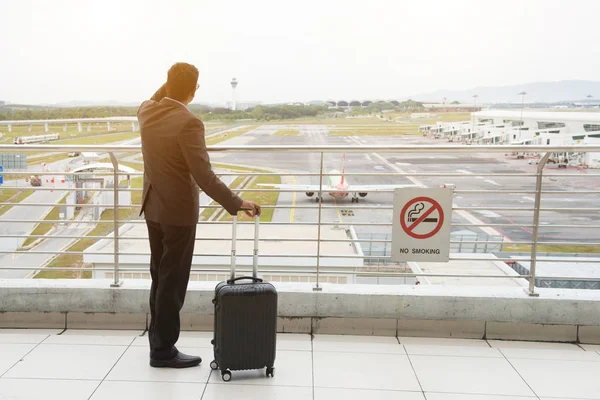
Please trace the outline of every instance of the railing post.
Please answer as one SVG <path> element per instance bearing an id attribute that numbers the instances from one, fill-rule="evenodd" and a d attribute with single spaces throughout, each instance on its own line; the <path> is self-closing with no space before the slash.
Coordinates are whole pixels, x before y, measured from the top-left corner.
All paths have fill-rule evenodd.
<path id="1" fill-rule="evenodd" d="M 537 168 L 536 181 L 536 188 L 534 210 L 531 256 L 530 269 L 530 277 L 528 293 L 531 296 L 539 296 L 539 293 L 535 293 L 535 279 L 536 273 L 537 251 L 539 224 L 541 198 L 542 184 L 543 170 L 551 154 L 549 151 L 540 160 Z"/>
<path id="2" fill-rule="evenodd" d="M 316 265 L 316 286 L 312 289 L 315 291 L 321 291 L 322 289 L 319 284 L 320 284 L 320 256 L 321 234 L 321 227 L 322 209 L 323 195 L 322 191 L 323 181 L 323 166 L 324 154 L 325 153 L 321 152 L 320 159 L 319 189 L 318 200 L 319 205 L 318 216 L 317 254 Z"/>
<path id="3" fill-rule="evenodd" d="M 120 287 L 122 283 L 119 279 L 119 231 L 118 220 L 119 212 L 118 201 L 119 193 L 118 189 L 119 181 L 118 166 L 118 161 L 114 153 L 110 152 L 109 154 L 113 167 L 113 174 L 114 184 L 113 189 L 114 201 L 113 208 L 114 206 L 113 221 L 114 250 L 113 254 L 114 264 L 114 279 L 110 286 L 113 287 Z"/>

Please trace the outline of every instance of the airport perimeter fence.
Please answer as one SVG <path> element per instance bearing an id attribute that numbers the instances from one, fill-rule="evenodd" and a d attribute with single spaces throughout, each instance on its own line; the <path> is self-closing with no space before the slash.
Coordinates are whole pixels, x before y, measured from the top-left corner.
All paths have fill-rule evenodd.
<path id="1" fill-rule="evenodd" d="M 338 209 L 340 205 L 319 201 L 306 205 L 265 205 L 262 209 L 316 210 L 316 221 L 291 222 L 294 226 L 317 225 L 317 237 L 269 238 L 261 237 L 258 243 L 275 242 L 316 242 L 316 253 L 311 255 L 288 252 L 277 254 L 260 254 L 260 258 L 276 257 L 280 259 L 309 258 L 315 261 L 304 268 L 291 268 L 270 269 L 269 273 L 309 275 L 315 290 L 321 290 L 325 275 L 343 275 L 380 278 L 410 278 L 409 283 L 426 277 L 473 279 L 520 279 L 528 281 L 526 288 L 531 295 L 535 295 L 535 283 L 551 279 L 563 281 L 594 282 L 600 280 L 597 276 L 540 276 L 536 271 L 540 246 L 577 246 L 593 248 L 600 245 L 600 240 L 590 241 L 564 240 L 538 241 L 539 231 L 549 227 L 565 231 L 599 232 L 600 228 L 598 224 L 540 224 L 540 216 L 547 212 L 564 213 L 574 211 L 569 207 L 542 207 L 542 197 L 571 196 L 592 196 L 597 199 L 600 190 L 543 190 L 544 179 L 592 179 L 600 181 L 600 175 L 568 171 L 558 174 L 544 171 L 545 164 L 553 152 L 600 152 L 600 146 L 473 146 L 423 145 L 379 146 L 213 146 L 208 149 L 212 153 L 298 153 L 319 155 L 318 172 L 258 172 L 254 170 L 225 172 L 218 175 L 232 177 L 283 176 L 306 177 L 319 181 L 320 190 L 315 194 L 322 197 L 335 190 L 324 190 L 324 179 L 328 174 L 324 169 L 324 161 L 328 155 L 346 153 L 380 154 L 400 156 L 417 154 L 443 156 L 463 154 L 477 155 L 517 153 L 521 152 L 540 153 L 541 157 L 534 172 L 488 172 L 476 174 L 485 177 L 510 177 L 527 183 L 527 189 L 462 189 L 459 180 L 471 178 L 459 172 L 402 172 L 392 167 L 393 172 L 346 172 L 345 177 L 371 177 L 404 178 L 417 177 L 457 179 L 454 196 L 484 195 L 489 196 L 502 196 L 513 194 L 535 196 L 533 204 L 528 207 L 523 205 L 495 207 L 453 205 L 453 212 L 489 211 L 507 213 L 528 211 L 532 213 L 531 223 L 517 224 L 513 222 L 479 223 L 469 220 L 451 223 L 454 231 L 484 228 L 503 229 L 522 228 L 531 232 L 531 239 L 511 242 L 511 246 L 521 246 L 515 253 L 521 253 L 524 245 L 528 255 L 508 255 L 506 249 L 498 256 L 486 251 L 501 248 L 507 243 L 494 236 L 469 238 L 465 236 L 451 239 L 450 246 L 455 249 L 469 245 L 486 250 L 475 259 L 460 252 L 451 253 L 450 262 L 474 265 L 483 261 L 504 262 L 511 265 L 522 262 L 528 263 L 529 269 L 520 268 L 513 274 L 433 273 L 395 268 L 386 249 L 391 245 L 391 237 L 364 236 L 341 239 L 329 239 L 322 236 L 322 227 L 341 226 L 380 228 L 391 231 L 392 222 L 355 222 L 323 221 L 323 211 Z M 112 192 L 113 200 L 110 204 L 65 204 L 61 206 L 78 208 L 101 207 L 115 210 L 110 220 L 96 218 L 84 222 L 96 225 L 107 224 L 113 228 L 108 236 L 54 235 L 50 236 L 27 233 L 7 233 L 7 225 L 39 223 L 69 225 L 83 223 L 76 219 L 14 219 L 2 217 L 0 221 L 0 240 L 13 239 L 70 239 L 70 245 L 82 239 L 94 241 L 111 239 L 114 243 L 111 268 L 92 268 L 96 272 L 113 272 L 113 286 L 120 286 L 122 273 L 147 271 L 147 268 L 132 268 L 121 265 L 120 257 L 133 255 L 149 257 L 149 252 L 127 252 L 120 249 L 119 240 L 148 240 L 147 236 L 125 237 L 120 234 L 119 226 L 123 224 L 145 224 L 143 219 L 119 220 L 119 192 L 140 192 L 141 188 L 121 187 L 100 188 L 54 187 L 43 185 L 39 187 L 26 187 L 38 191 L 75 192 L 79 191 Z M 126 177 L 142 177 L 142 172 L 119 172 L 119 155 L 139 151 L 141 146 L 28 145 L 26 150 L 40 152 L 93 152 L 110 155 L 114 172 L 76 172 L 80 176 L 112 176 L 113 181 L 120 182 Z M 68 250 L 69 245 L 59 250 L 25 249 L 2 249 L 3 263 L 0 267 L 0 278 L 3 271 L 30 271 L 29 278 L 44 270 L 90 272 L 90 268 L 83 265 L 73 265 L 63 268 L 34 265 L 19 265 L 19 256 L 25 253 L 47 255 L 52 258 L 63 255 L 80 256 L 87 254 L 107 255 L 103 252 Z M 328 254 L 322 251 L 322 244 L 338 242 L 352 246 L 368 244 L 372 250 L 377 246 L 385 250 L 350 255 Z M 600 258 L 562 257 L 554 254 L 548 257 L 543 261 L 578 263 L 600 267 Z M 392 204 L 353 204 L 344 204 L 344 209 L 385 211 L 392 215 Z M 56 207 L 56 203 L 25 201 L 9 201 L 2 203 L 3 207 Z M 247 193 L 255 192 L 304 193 L 303 189 L 244 188 L 235 190 Z M 215 267 L 210 265 L 193 268 L 192 272 L 223 274 L 229 271 L 227 263 Z M 18 153 L 23 151 L 23 145 L 0 145 L 0 153 Z M 364 261 L 364 267 L 335 264 L 335 260 L 358 259 Z M 577 212 L 597 215 L 600 207 L 577 208 Z M 35 172 L 42 177 L 75 174 L 70 172 Z M 201 253 L 195 252 L 194 256 L 230 257 L 230 253 Z M 12 186 L 6 181 L 2 189 L 24 190 L 21 184 Z M 199 225 L 231 224 L 230 222 L 204 221 Z M 282 220 L 264 223 L 273 226 L 291 224 Z M 14 172 L 24 179 L 32 172 Z M 230 242 L 230 236 L 209 239 Z M 220 208 L 217 204 L 204 208 Z M 252 254 L 237 254 L 252 258 Z M 6 255 L 15 261 L 8 263 Z M 324 260 L 330 260 L 325 267 Z"/>

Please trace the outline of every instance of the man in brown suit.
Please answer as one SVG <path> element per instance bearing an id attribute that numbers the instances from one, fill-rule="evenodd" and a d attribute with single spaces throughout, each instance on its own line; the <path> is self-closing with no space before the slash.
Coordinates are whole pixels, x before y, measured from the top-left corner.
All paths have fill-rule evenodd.
<path id="1" fill-rule="evenodd" d="M 150 299 L 151 321 L 148 332 L 150 347 L 150 365 L 154 367 L 167 367 L 180 368 L 198 365 L 201 361 L 200 357 L 189 356 L 179 352 L 175 346 L 179 336 L 180 328 L 179 313 L 183 305 L 188 284 L 195 241 L 196 227 L 199 217 L 199 186 L 207 195 L 220 204 L 232 215 L 243 209 L 249 216 L 260 215 L 260 205 L 241 199 L 216 177 L 212 170 L 205 142 L 203 123 L 188 110 L 187 106 L 193 99 L 198 88 L 198 69 L 192 65 L 184 63 L 176 63 L 169 69 L 167 81 L 154 95 L 151 99 L 142 103 L 138 110 L 144 163 L 144 181 L 142 207 L 148 229 L 151 252 L 150 268 L 152 280 Z"/>

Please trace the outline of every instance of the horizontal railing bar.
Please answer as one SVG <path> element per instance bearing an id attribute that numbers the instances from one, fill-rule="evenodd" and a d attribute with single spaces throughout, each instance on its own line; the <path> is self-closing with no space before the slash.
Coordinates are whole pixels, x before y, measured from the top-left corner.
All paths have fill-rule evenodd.
<path id="1" fill-rule="evenodd" d="M 600 152 L 600 146 L 594 145 L 492 145 L 475 145 L 465 146 L 443 145 L 363 145 L 357 146 L 323 145 L 316 146 L 308 145 L 215 145 L 206 147 L 211 152 L 228 152 L 245 153 L 260 152 L 271 153 L 275 151 L 283 153 L 288 152 L 296 152 L 305 153 L 309 152 L 320 153 L 365 153 L 372 152 L 405 154 L 424 153 L 494 153 L 517 152 L 537 153 L 558 152 Z M 28 144 L 27 146 L 11 144 L 2 144 L 0 148 L 0 152 L 20 153 L 24 151 L 57 152 L 69 152 L 75 150 L 106 153 L 107 152 L 128 152 L 141 151 L 141 145 L 83 145 L 45 144 Z"/>
<path id="2" fill-rule="evenodd" d="M 330 275 L 347 275 L 368 276 L 391 277 L 443 277 L 466 278 L 485 278 L 514 279 L 530 279 L 532 275 L 497 275 L 443 274 L 417 273 L 406 273 L 385 271 L 356 271 L 339 269 L 341 270 L 321 270 L 320 273 Z M 4 267 L 5 270 L 48 271 L 73 271 L 96 272 L 114 272 L 114 268 L 104 268 L 100 267 L 88 268 L 69 268 L 49 267 L 45 268 L 35 267 Z M 536 279 L 540 279 L 570 281 L 600 281 L 600 278 L 565 276 L 536 276 Z M 260 275 L 279 274 L 287 273 L 304 274 L 300 276 L 311 276 L 312 271 L 308 270 L 286 269 L 284 270 L 269 270 L 265 271 Z M 227 273 L 229 269 L 214 269 L 191 269 L 191 272 L 198 273 L 209 273 L 214 274 L 223 273 Z M 149 273 L 149 269 L 129 268 L 120 267 L 119 273 Z M 251 269 L 239 268 L 240 273 L 252 271 Z"/>
<path id="3" fill-rule="evenodd" d="M 526 173 L 476 173 L 472 174 L 423 172 L 402 172 L 386 173 L 382 172 L 362 173 L 355 173 L 347 172 L 345 176 L 381 176 L 385 177 L 406 176 L 435 177 L 445 177 L 472 178 L 476 176 L 487 177 L 536 177 L 536 174 Z M 57 171 L 53 172 L 31 171 L 17 171 L 5 170 L 4 173 L 10 175 L 29 176 L 33 175 L 44 176 L 112 176 L 112 171 L 85 172 Z M 215 174 L 219 176 L 289 176 L 312 177 L 319 177 L 320 173 L 282 172 L 271 173 L 267 172 L 221 172 L 217 170 Z M 544 174 L 544 177 L 573 177 L 590 178 L 589 174 L 573 174 L 569 173 L 559 174 L 550 174 Z M 118 171 L 118 176 L 144 176 L 143 170 L 137 170 L 134 172 Z M 324 171 L 323 176 L 340 175 L 338 174 L 332 174 Z M 233 165 L 231 169 L 237 169 Z M 244 167 L 236 167 L 242 169 Z"/>
<path id="4" fill-rule="evenodd" d="M 455 189 L 454 192 L 456 194 L 502 194 L 506 193 L 513 194 L 535 194 L 535 191 L 524 191 L 507 189 L 505 190 L 473 190 L 467 189 L 463 190 L 459 189 Z M 541 191 L 542 194 L 547 194 L 551 195 L 560 194 L 600 194 L 600 191 Z"/>
<path id="5" fill-rule="evenodd" d="M 553 261 L 561 262 L 584 263 L 588 262 L 591 263 L 600 263 L 600 259 L 595 260 L 590 258 L 576 258 L 548 257 L 543 259 L 538 258 L 537 262 L 555 262 Z M 470 258 L 450 257 L 450 260 L 455 261 L 511 261 L 518 262 L 516 261 L 530 262 L 531 258 L 524 257 L 496 258 L 488 258 L 474 259 Z"/>
<path id="6" fill-rule="evenodd" d="M 372 256 L 352 254 L 347 255 L 333 254 L 322 254 L 319 256 L 311 254 L 266 254 L 262 253 L 260 257 L 269 258 L 332 258 L 355 259 L 391 259 L 391 257 L 382 255 L 376 256 Z M 0 250 L 0 254 L 44 254 L 67 255 L 87 255 L 112 256 L 114 253 L 100 252 L 72 251 L 40 250 L 19 251 L 13 250 Z M 451 260 L 469 261 L 500 261 L 504 260 L 513 261 L 529 261 L 529 258 L 484 258 L 480 259 L 454 258 L 450 257 Z M 231 257 L 231 253 L 194 253 L 193 256 L 198 257 Z M 150 256 L 150 252 L 118 252 L 119 256 Z M 252 254 L 239 254 L 238 252 L 237 257 L 252 257 Z"/>
<path id="7" fill-rule="evenodd" d="M 569 212 L 576 213 L 581 212 L 585 213 L 590 212 L 599 212 L 600 208 L 586 208 L 577 207 L 573 208 L 540 208 L 540 211 L 555 212 Z"/>
<path id="8" fill-rule="evenodd" d="M 113 240 L 115 235 L 103 236 L 88 236 L 66 235 L 4 235 L 0 234 L 0 238 L 18 238 L 41 239 L 82 239 L 107 240 Z M 531 241 L 514 242 L 498 241 L 478 241 L 474 240 L 456 241 L 452 240 L 448 243 L 453 244 L 506 245 L 533 245 Z M 392 240 L 378 239 L 320 239 L 321 242 L 340 243 L 392 243 Z M 260 238 L 259 242 L 317 242 L 318 238 Z M 598 242 L 589 242 L 574 241 L 570 242 L 538 242 L 538 245 L 566 245 L 589 246 L 600 246 Z M 197 237 L 195 241 L 231 241 L 231 237 Z M 124 236 L 120 235 L 116 238 L 124 240 L 149 240 L 148 236 Z M 238 237 L 237 241 L 253 241 L 255 238 L 248 238 Z M 26 250 L 21 252 L 27 252 Z"/>
<path id="9" fill-rule="evenodd" d="M 39 187 L 17 186 L 1 186 L 2 190 L 8 189 L 21 190 L 47 191 L 77 191 L 100 192 L 114 192 L 114 189 L 110 188 L 80 188 L 66 187 L 68 188 L 60 187 Z M 120 188 L 116 191 L 121 192 L 132 192 L 143 191 L 143 189 L 139 188 Z"/>
<path id="10" fill-rule="evenodd" d="M 1 223 L 31 223 L 35 222 L 42 223 L 63 223 L 67 224 L 90 223 L 108 223 L 112 224 L 114 220 L 34 220 L 12 219 L 10 220 L 2 220 Z M 344 226 L 348 225 L 357 226 L 384 226 L 391 227 L 393 223 L 381 223 L 359 222 L 346 223 L 332 222 L 322 222 L 321 225 L 326 226 Z M 453 226 L 482 227 L 533 227 L 530 225 L 500 224 L 452 224 Z M 282 225 L 291 226 L 313 226 L 318 222 L 296 222 L 292 223 L 286 222 L 264 222 L 260 225 L 271 225 L 278 226 Z M 231 223 L 227 221 L 203 221 L 198 223 L 198 225 L 228 225 Z M 141 219 L 137 220 L 119 220 L 116 221 L 120 223 L 145 224 L 145 220 Z M 596 227 L 598 226 L 573 225 L 572 228 L 589 227 Z M 247 222 L 238 222 L 238 225 L 251 224 Z M 550 225 L 542 225 L 546 226 Z"/>
<path id="11" fill-rule="evenodd" d="M 388 177 L 405 176 L 438 177 L 450 177 L 473 178 L 474 176 L 505 177 L 536 177 L 536 174 L 526 173 L 519 174 L 513 173 L 492 173 L 470 174 L 450 173 L 442 172 L 438 173 L 432 172 L 381 172 L 359 173 L 345 172 L 344 176 L 354 176 L 358 177 L 363 176 L 369 177 L 376 176 Z M 27 176 L 35 175 L 42 176 L 113 176 L 113 171 L 83 172 L 61 171 L 12 171 L 8 170 L 3 172 L 10 175 Z M 221 172 L 215 169 L 215 174 L 219 176 L 285 176 L 308 177 L 317 177 L 321 176 L 319 173 L 301 172 Z M 134 172 L 118 171 L 118 176 L 144 176 L 143 170 L 137 170 Z M 323 176 L 328 176 L 339 175 L 324 171 Z M 560 174 L 554 176 L 569 176 Z M 232 166 L 232 170 L 237 167 Z"/>
<path id="12" fill-rule="evenodd" d="M 0 250 L 0 254 L 44 254 L 67 255 L 87 255 L 112 256 L 114 253 L 100 252 L 72 251 L 40 250 L 19 251 L 13 250 Z M 325 258 L 340 258 L 373 259 L 386 259 L 391 257 L 381 256 L 366 256 L 353 254 L 351 255 L 344 255 L 334 254 L 326 255 L 322 254 L 318 257 Z M 270 258 L 317 258 L 317 255 L 307 254 L 261 254 L 261 257 Z M 231 253 L 194 253 L 193 256 L 198 257 L 231 257 Z M 119 256 L 150 256 L 150 252 L 118 252 Z M 237 257 L 252 257 L 252 254 L 237 254 Z"/>
<path id="13" fill-rule="evenodd" d="M 490 278 L 513 279 L 520 278 L 529 279 L 531 275 L 480 275 L 458 274 L 443 274 L 409 273 L 386 271 L 365 271 L 340 269 L 338 270 L 321 270 L 320 273 L 331 275 L 353 275 L 362 276 L 417 277 L 452 277 L 475 278 Z M 72 268 L 48 267 L 44 268 L 36 267 L 5 267 L 6 270 L 20 270 L 49 271 L 75 271 L 98 272 L 114 272 L 114 268 L 95 267 L 91 268 Z M 313 276 L 314 271 L 308 266 L 306 270 L 292 269 L 272 269 L 266 270 L 260 275 L 295 273 Z M 190 272 L 215 274 L 222 273 L 226 273 L 229 271 L 225 269 L 206 268 L 198 269 L 192 268 Z M 119 267 L 119 273 L 149 273 L 149 269 Z M 247 272 L 251 272 L 251 269 L 239 268 L 240 273 Z"/>
<path id="14" fill-rule="evenodd" d="M 573 245 L 594 246 L 600 246 L 600 243 L 596 242 L 582 242 L 578 241 L 570 242 L 550 242 L 538 241 L 538 245 Z M 539 250 L 538 248 L 538 252 L 542 252 Z M 514 243 L 509 243 L 512 244 Z"/>
<path id="15" fill-rule="evenodd" d="M 66 235 L 16 235 L 0 234 L 0 238 L 18 238 L 41 239 L 81 239 L 112 240 L 116 237 L 112 233 L 107 236 L 88 236 Z M 392 240 L 378 239 L 362 239 L 320 239 L 321 242 L 340 243 L 392 243 Z M 259 238 L 259 242 L 319 242 L 318 238 Z M 450 241 L 451 244 L 509 244 L 513 245 L 520 244 L 531 245 L 533 242 L 515 242 L 493 241 Z M 196 237 L 195 241 L 231 241 L 231 237 Z M 128 236 L 118 235 L 117 238 L 124 240 L 148 240 L 149 236 Z M 242 241 L 253 241 L 255 238 L 247 238 L 239 237 L 235 240 Z M 569 242 L 566 244 L 578 244 L 581 242 Z M 600 245 L 600 244 L 590 244 L 585 245 Z"/>
<path id="16" fill-rule="evenodd" d="M 19 206 L 36 207 L 54 207 L 58 206 L 90 208 L 91 207 L 101 207 L 112 208 L 113 204 L 90 204 L 86 203 L 80 204 L 52 203 L 14 203 L 6 202 L 1 205 L 17 207 Z M 527 208 L 501 207 L 452 207 L 452 210 L 458 210 L 473 211 L 477 210 L 498 211 L 511 211 L 530 212 L 534 210 Z M 342 207 L 354 210 L 393 210 L 394 206 L 356 206 L 326 205 L 321 207 L 324 209 L 338 210 Z M 584 213 L 591 212 L 600 212 L 600 208 L 540 208 L 540 211 L 555 212 L 580 212 Z M 267 209 L 319 209 L 318 205 L 313 206 L 291 205 L 264 205 L 260 208 Z M 139 208 L 142 204 L 120 204 L 119 208 Z M 201 208 L 209 209 L 222 208 L 220 205 L 206 205 Z"/>
<path id="17" fill-rule="evenodd" d="M 100 207 L 111 208 L 114 206 L 111 204 L 92 204 L 86 203 L 78 204 L 56 203 L 13 203 L 3 202 L 2 205 L 5 206 L 24 206 L 33 207 L 37 206 L 50 207 L 62 206 L 71 207 L 81 207 L 85 208 L 94 207 Z M 124 209 L 141 207 L 141 205 L 131 204 L 127 205 L 119 204 L 118 207 Z M 205 206 L 205 208 L 214 208 L 220 206 Z"/>
<path id="18" fill-rule="evenodd" d="M 586 229 L 591 228 L 596 229 L 600 229 L 600 225 L 552 225 L 548 224 L 548 225 L 544 224 L 540 224 L 539 227 L 541 229 L 548 227 L 548 228 L 563 229 Z"/>
<path id="19" fill-rule="evenodd" d="M 43 223 L 61 223 L 68 224 L 91 223 L 102 223 L 113 224 L 114 220 L 37 220 L 15 219 L 7 219 L 0 221 L 0 223 L 32 223 L 36 222 Z M 279 226 L 283 225 L 300 226 L 314 226 L 317 222 L 296 222 L 292 223 L 286 222 L 264 222 L 260 225 L 268 225 Z M 391 226 L 391 223 L 379 223 L 357 222 L 350 224 L 356 226 Z M 230 225 L 231 221 L 203 221 L 198 223 L 198 225 Z M 142 219 L 136 220 L 124 220 L 118 219 L 117 223 L 146 224 L 146 221 Z M 348 224 L 322 222 L 322 225 L 331 226 L 347 225 Z M 238 225 L 250 224 L 252 223 L 238 222 Z M 508 224 L 505 226 L 510 226 L 514 227 L 515 225 Z M 124 209 L 128 207 L 120 207 Z"/>
<path id="20" fill-rule="evenodd" d="M 479 190 L 463 189 L 465 190 L 459 189 L 453 189 L 454 194 L 535 194 L 535 191 L 524 191 L 508 189 L 502 190 L 485 190 L 483 189 Z"/>
<path id="21" fill-rule="evenodd" d="M 542 190 L 541 193 L 544 194 L 556 195 L 561 194 L 600 194 L 600 191 L 546 191 Z"/>
<path id="22" fill-rule="evenodd" d="M 519 177 L 536 177 L 536 174 L 526 173 L 521 174 L 511 173 L 479 173 L 471 175 L 471 174 L 450 173 L 442 172 L 438 173 L 432 172 L 377 172 L 359 173 L 345 172 L 344 175 L 347 176 L 359 177 L 363 176 L 368 177 L 377 176 L 386 177 L 409 176 L 432 177 L 449 177 L 472 178 L 475 176 Z M 284 176 L 307 177 L 317 177 L 322 176 L 318 173 L 302 172 L 269 173 L 251 172 L 217 172 L 214 174 L 221 176 Z M 339 175 L 339 173 L 333 174 L 324 171 L 323 176 L 328 176 Z"/>
<path id="23" fill-rule="evenodd" d="M 112 219 L 108 220 L 43 220 L 37 219 L 33 220 L 23 219 L 4 219 L 0 221 L 0 223 L 41 223 L 64 224 L 98 224 L 102 223 L 113 224 L 114 222 Z M 141 223 L 146 224 L 145 220 L 141 219 L 139 220 L 117 220 L 117 222 L 122 223 L 130 223 L 134 224 Z"/>
<path id="24" fill-rule="evenodd" d="M 64 223 L 62 224 L 101 223 L 112 224 L 114 220 L 37 220 L 15 219 L 7 219 L 0 221 L 0 223 Z M 533 225 L 523 224 L 476 224 L 454 223 L 451 226 L 460 227 L 492 227 L 531 228 Z M 322 222 L 322 226 L 378 226 L 391 227 L 393 223 L 381 223 L 359 222 L 344 223 L 336 222 Z M 540 224 L 540 228 L 549 227 L 547 228 L 576 229 L 589 228 L 600 229 L 600 225 L 562 225 Z M 316 222 L 264 222 L 260 225 L 287 226 L 314 226 Z M 229 225 L 230 221 L 202 221 L 197 225 Z M 145 220 L 141 219 L 137 220 L 124 220 L 118 219 L 117 223 L 146 224 Z M 249 225 L 254 223 L 248 222 L 238 222 L 238 225 Z M 125 208 L 134 208 L 132 207 L 122 207 Z"/>
<path id="25" fill-rule="evenodd" d="M 43 176 L 70 176 L 74 175 L 81 176 L 112 176 L 115 174 L 111 171 L 84 172 L 60 171 L 20 171 L 4 170 L 3 173 L 9 175 L 13 175 L 30 176 L 34 175 Z M 120 176 L 143 176 L 144 172 L 140 170 L 136 170 L 135 172 L 131 172 L 119 171 L 118 174 Z"/>
<path id="26" fill-rule="evenodd" d="M 2 186 L 3 190 L 9 189 L 16 190 L 52 191 L 83 192 L 114 192 L 113 188 L 84 188 L 62 187 L 31 187 L 23 185 L 24 186 Z M 454 194 L 535 194 L 535 191 L 515 191 L 510 189 L 502 190 L 465 190 L 455 189 Z M 231 191 L 236 192 L 248 192 L 267 193 L 271 192 L 278 193 L 305 193 L 307 190 L 293 189 L 256 189 L 232 188 Z M 542 191 L 542 194 L 555 195 L 587 195 L 600 194 L 600 191 Z M 361 190 L 361 193 L 394 193 L 396 189 L 385 189 L 383 190 Z M 142 192 L 143 188 L 118 188 L 116 192 Z M 324 190 L 323 193 L 345 193 L 354 192 L 350 189 L 342 190 L 336 189 L 334 190 Z M 402 188 L 400 183 L 398 188 Z M 200 190 L 199 193 L 205 193 Z"/>
<path id="27" fill-rule="evenodd" d="M 372 259 L 391 260 L 391 256 L 375 256 L 357 255 L 321 254 L 320 256 L 309 254 L 261 254 L 261 257 L 268 258 L 332 258 L 355 259 Z M 47 254 L 70 255 L 97 255 L 112 256 L 112 253 L 102 252 L 81 252 L 59 251 L 18 251 L 0 250 L 0 254 Z M 466 257 L 450 257 L 450 261 L 512 261 L 510 262 L 525 261 L 530 262 L 531 258 L 524 257 L 486 258 L 479 258 L 475 259 Z M 578 263 L 600 263 L 600 259 L 584 258 L 551 258 L 549 257 L 539 261 L 554 261 Z M 194 253 L 193 256 L 200 257 L 231 257 L 231 253 Z M 150 256 L 150 252 L 119 252 L 119 256 Z M 238 254 L 237 257 L 252 257 L 252 254 Z"/>
<path id="28" fill-rule="evenodd" d="M 358 177 L 363 176 L 375 176 L 392 177 L 396 176 L 449 177 L 472 178 L 476 176 L 491 177 L 536 177 L 536 174 L 526 173 L 485 173 L 487 172 L 468 174 L 461 173 L 435 172 L 352 172 L 345 172 L 345 176 L 354 176 Z M 10 175 L 29 176 L 33 175 L 44 176 L 113 176 L 113 171 L 82 172 L 64 171 L 19 171 L 5 170 L 4 173 Z M 289 176 L 312 177 L 319 177 L 320 173 L 302 172 L 241 172 L 245 167 L 237 167 L 232 164 L 231 169 L 240 168 L 240 172 L 225 172 L 215 171 L 215 174 L 219 176 Z M 566 174 L 545 174 L 544 177 L 589 177 L 589 175 L 583 174 Z M 118 176 L 143 176 L 143 170 L 137 170 L 133 172 L 119 171 Z M 337 175 L 328 172 L 324 172 L 322 176 Z"/>
<path id="29" fill-rule="evenodd" d="M 19 238 L 42 239 L 94 239 L 103 240 L 101 239 L 111 240 L 115 237 L 112 233 L 107 236 L 88 236 L 66 235 L 18 235 L 0 234 L 0 238 Z M 392 240 L 378 239 L 359 239 L 320 239 L 321 243 L 322 242 L 341 243 L 353 243 L 357 242 L 364 243 L 392 243 Z M 259 238 L 259 242 L 317 242 L 319 239 L 315 238 Z M 509 244 L 513 245 L 518 244 L 532 244 L 532 242 L 515 242 L 481 241 L 450 241 L 451 244 Z M 196 237 L 195 241 L 231 241 L 231 237 Z M 128 236 L 118 235 L 116 238 L 126 240 L 148 240 L 149 236 Z M 253 241 L 255 238 L 248 238 L 238 237 L 237 241 Z M 570 244 L 574 244 L 578 242 L 567 242 Z"/>

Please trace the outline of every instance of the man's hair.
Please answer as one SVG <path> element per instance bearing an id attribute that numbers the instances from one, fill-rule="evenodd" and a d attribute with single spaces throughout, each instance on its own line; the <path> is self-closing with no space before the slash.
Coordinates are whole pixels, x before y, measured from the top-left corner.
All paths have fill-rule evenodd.
<path id="1" fill-rule="evenodd" d="M 198 69 L 193 65 L 186 63 L 176 63 L 169 69 L 166 87 L 167 97 L 184 102 L 195 91 L 199 75 Z"/>

